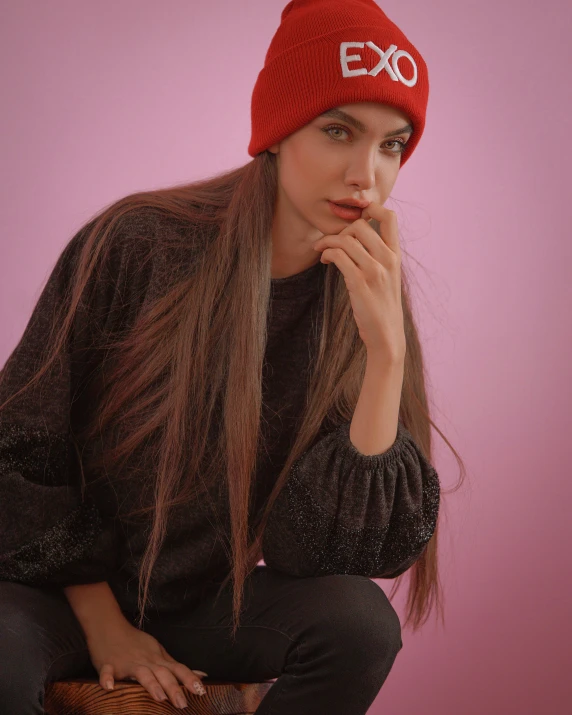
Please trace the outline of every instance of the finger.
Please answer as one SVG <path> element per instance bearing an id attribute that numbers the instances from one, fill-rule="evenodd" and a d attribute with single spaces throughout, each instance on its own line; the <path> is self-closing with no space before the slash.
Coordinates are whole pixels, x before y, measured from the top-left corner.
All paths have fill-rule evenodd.
<path id="1" fill-rule="evenodd" d="M 199 694 L 201 693 L 201 688 L 197 688 L 196 684 L 199 683 L 202 687 L 202 680 L 197 674 L 203 675 L 202 671 L 190 669 L 182 663 L 178 662 L 174 662 L 170 666 L 172 670 L 178 678 L 192 693 Z M 205 672 L 204 677 L 208 676 Z"/>
<path id="2" fill-rule="evenodd" d="M 360 270 L 343 249 L 339 248 L 327 248 L 323 250 L 321 262 L 331 262 L 335 264 L 342 274 L 347 288 L 350 292 L 357 290 L 361 282 L 363 284 L 363 276 Z M 327 260 L 323 261 L 324 256 Z"/>
<path id="3" fill-rule="evenodd" d="M 380 224 L 380 234 L 363 219 L 359 219 L 343 229 L 339 235 L 348 234 L 356 238 L 369 256 L 390 270 L 393 259 L 399 258 L 399 245 L 396 254 L 391 246 L 395 244 L 395 240 L 387 240 L 390 236 L 397 232 L 397 223 L 392 227 Z"/>
<path id="4" fill-rule="evenodd" d="M 140 684 L 148 690 L 148 691 L 156 701 L 160 702 L 169 699 L 150 668 L 146 666 L 137 666 L 135 673 L 137 679 Z"/>
<path id="5" fill-rule="evenodd" d="M 369 225 L 368 220 L 375 218 L 380 224 L 380 229 L 381 237 L 385 244 L 396 254 L 400 256 L 400 247 L 399 242 L 397 213 L 380 205 L 381 204 L 372 203 L 362 213 L 362 219 Z"/>
<path id="6" fill-rule="evenodd" d="M 389 211 L 384 205 L 379 202 L 370 202 L 367 207 L 362 210 L 361 218 L 365 219 L 367 222 L 373 218 L 379 221 L 381 221 L 384 214 Z"/>
<path id="7" fill-rule="evenodd" d="M 322 254 L 329 248 L 335 248 L 343 250 L 360 270 L 367 271 L 371 266 L 371 262 L 375 260 L 356 236 L 352 233 L 328 236 L 327 240 L 327 244 L 323 244 L 324 246 Z M 325 258 L 331 258 L 329 255 Z"/>
<path id="8" fill-rule="evenodd" d="M 188 703 L 185 694 L 178 681 L 172 669 L 174 665 L 172 662 L 167 665 L 158 665 L 154 667 L 153 671 L 157 679 L 169 697 L 172 703 L 177 707 L 188 707 Z M 196 692 L 193 687 L 190 692 Z M 195 680 L 199 678 L 194 676 Z"/>
<path id="9" fill-rule="evenodd" d="M 114 688 L 114 672 L 112 664 L 104 664 L 100 670 L 99 679 L 100 684 L 102 688 L 110 690 Z"/>

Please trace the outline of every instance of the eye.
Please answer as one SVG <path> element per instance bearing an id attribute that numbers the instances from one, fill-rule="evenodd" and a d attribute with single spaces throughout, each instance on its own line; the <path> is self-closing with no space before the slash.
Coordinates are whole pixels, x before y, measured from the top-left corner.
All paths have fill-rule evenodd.
<path id="1" fill-rule="evenodd" d="M 329 125 L 321 129 L 331 140 L 339 142 L 340 139 L 331 135 L 331 132 L 337 130 L 344 132 L 349 135 L 352 133 L 346 128 L 340 125 Z M 383 144 L 391 144 L 398 147 L 396 150 L 388 150 L 392 153 L 398 155 L 403 153 L 407 144 L 407 140 L 400 138 L 388 141 Z"/>
<path id="2" fill-rule="evenodd" d="M 338 138 L 334 137 L 330 134 L 330 132 L 336 130 L 344 132 L 346 132 L 346 134 L 349 134 L 349 131 L 342 127 L 337 125 L 331 125 L 322 129 L 323 132 L 330 138 L 338 142 Z"/>
<path id="3" fill-rule="evenodd" d="M 389 144 L 399 145 L 399 148 L 393 153 L 397 153 L 399 154 L 404 152 L 406 145 L 406 140 L 401 139 L 397 139 L 395 140 L 390 140 L 386 143 Z"/>

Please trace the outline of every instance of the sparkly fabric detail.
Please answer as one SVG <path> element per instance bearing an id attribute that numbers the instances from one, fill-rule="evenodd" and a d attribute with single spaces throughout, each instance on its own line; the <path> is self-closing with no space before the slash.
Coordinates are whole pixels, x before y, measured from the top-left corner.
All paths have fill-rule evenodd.
<path id="1" fill-rule="evenodd" d="M 89 563 L 92 549 L 102 530 L 102 519 L 94 502 L 90 498 L 82 504 L 79 487 L 69 485 L 68 451 L 69 445 L 67 435 L 13 423 L 2 423 L 0 427 L 0 480 L 2 496 L 0 518 L 0 579 L 38 585 L 58 582 L 55 576 L 59 571 L 59 579 L 65 579 L 65 568 L 74 565 L 84 571 L 83 578 L 96 579 L 102 572 L 102 565 L 96 561 Z M 67 576 L 73 581 L 77 573 L 72 569 Z M 86 564 L 77 563 L 87 556 Z"/>
<path id="2" fill-rule="evenodd" d="M 329 515 L 315 500 L 312 495 L 295 473 L 287 485 L 288 509 L 298 543 L 302 549 L 312 553 L 317 564 L 316 575 L 335 574 L 357 574 L 372 577 L 387 577 L 407 562 L 410 566 L 419 557 L 433 534 L 437 519 L 439 502 L 439 487 L 437 479 L 431 479 L 425 486 L 423 507 L 415 513 L 395 515 L 387 525 L 376 527 L 350 528 L 336 522 L 335 516 Z"/>
<path id="3" fill-rule="evenodd" d="M 88 555 L 101 529 L 102 520 L 94 504 L 89 500 L 37 538 L 16 550 L 0 556 L 0 579 L 4 580 L 25 582 L 30 585 L 43 585 L 59 570 L 68 564 Z"/>
<path id="4" fill-rule="evenodd" d="M 0 504 L 0 554 L 14 551 L 25 543 L 32 543 L 45 531 L 51 528 L 80 506 L 81 501 L 79 488 L 68 484 L 69 477 L 67 436 L 31 426 L 14 423 L 0 423 L 0 481 L 2 498 Z"/>
<path id="5" fill-rule="evenodd" d="M 293 466 L 289 477 L 271 512 L 264 540 L 264 558 L 267 565 L 297 576 L 314 576 L 334 574 L 350 574 L 378 578 L 393 578 L 407 570 L 422 554 L 435 529 L 440 501 L 440 486 L 437 472 L 422 455 L 409 432 L 400 425 L 396 442 L 389 450 L 379 455 L 362 455 L 349 441 L 349 425 L 345 424 L 331 433 L 330 446 L 336 441 L 338 451 L 355 459 L 353 466 L 360 462 L 352 480 L 345 481 L 343 499 L 359 502 L 367 485 L 365 465 L 371 465 L 371 493 L 378 481 L 395 482 L 393 489 L 389 488 L 387 493 L 399 495 L 399 504 L 368 503 L 360 523 L 352 523 L 339 507 L 334 510 L 331 506 L 340 495 L 336 492 L 330 500 L 323 499 L 330 484 L 332 490 L 336 489 L 332 472 L 318 472 L 307 463 L 310 451 L 301 456 Z M 403 511 L 403 503 L 420 504 L 412 511 Z M 314 446 L 323 451 L 332 448 L 319 443 Z M 398 475 L 406 475 L 399 484 Z M 408 491 L 421 497 L 412 498 Z M 327 500 L 330 508 L 323 506 Z M 416 454 L 417 461 L 410 458 Z"/>
<path id="6" fill-rule="evenodd" d="M 65 435 L 51 433 L 44 429 L 38 429 L 28 426 L 24 427 L 18 424 L 0 424 L 0 475 L 13 471 L 18 472 L 27 480 L 35 483 L 53 485 L 66 484 L 65 477 L 67 470 L 68 448 L 68 440 Z"/>

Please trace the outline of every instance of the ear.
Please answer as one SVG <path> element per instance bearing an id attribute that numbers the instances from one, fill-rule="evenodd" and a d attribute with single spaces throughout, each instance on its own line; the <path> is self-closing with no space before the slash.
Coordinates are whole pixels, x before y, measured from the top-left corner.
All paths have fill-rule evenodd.
<path id="1" fill-rule="evenodd" d="M 274 154 L 279 154 L 280 144 L 278 143 L 268 148 L 268 152 L 269 151 Z"/>

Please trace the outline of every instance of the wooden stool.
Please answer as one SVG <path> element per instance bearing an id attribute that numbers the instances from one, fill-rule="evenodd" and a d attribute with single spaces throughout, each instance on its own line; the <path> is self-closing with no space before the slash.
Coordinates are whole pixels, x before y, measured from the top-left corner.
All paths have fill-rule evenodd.
<path id="1" fill-rule="evenodd" d="M 116 681 L 114 691 L 105 691 L 96 679 L 86 678 L 77 678 L 46 683 L 44 707 L 45 715 L 162 715 L 178 713 L 186 715 L 251 715 L 255 712 L 264 696 L 276 680 L 264 681 L 257 683 L 246 683 L 201 679 L 207 692 L 202 696 L 190 693 L 186 687 L 181 685 L 189 706 L 184 709 L 176 708 L 169 700 L 158 703 L 142 685 L 136 682 Z"/>

